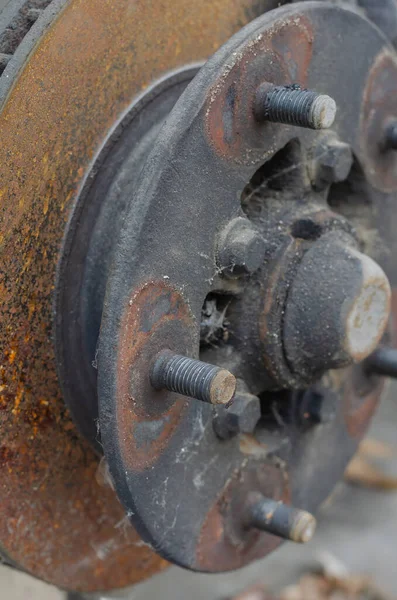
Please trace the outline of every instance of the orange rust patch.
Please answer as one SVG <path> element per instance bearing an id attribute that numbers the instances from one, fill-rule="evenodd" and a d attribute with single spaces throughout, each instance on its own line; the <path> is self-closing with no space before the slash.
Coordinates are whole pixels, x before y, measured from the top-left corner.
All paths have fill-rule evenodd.
<path id="1" fill-rule="evenodd" d="M 117 388 L 117 405 L 116 409 L 117 433 L 125 465 L 134 471 L 141 470 L 153 465 L 170 440 L 182 417 L 188 401 L 172 393 L 155 391 L 151 385 L 149 375 L 151 365 L 157 353 L 164 349 L 171 349 L 184 354 L 193 352 L 197 326 L 188 307 L 179 293 L 164 283 L 147 283 L 130 301 L 123 318 L 121 328 L 122 336 L 118 345 Z"/>
<path id="2" fill-rule="evenodd" d="M 360 142 L 362 157 L 366 175 L 370 183 L 376 188 L 384 192 L 391 192 L 397 190 L 397 156 L 394 150 L 385 151 L 383 147 L 387 125 L 392 121 L 397 119 L 397 59 L 387 49 L 377 57 L 369 73 L 366 87 L 364 91 L 360 128 L 361 133 Z"/>
<path id="3" fill-rule="evenodd" d="M 340 392 L 342 395 L 342 403 L 343 411 L 348 432 L 354 438 L 360 438 L 364 435 L 379 404 L 384 386 L 384 381 L 379 381 L 378 385 L 372 387 L 370 391 L 362 394 L 357 390 L 353 379 L 348 375 L 346 379 L 341 387 Z"/>
<path id="4" fill-rule="evenodd" d="M 272 464 L 269 458 L 269 462 L 262 462 L 249 470 L 237 471 L 222 491 L 216 501 L 210 509 L 201 530 L 196 556 L 198 568 L 211 572 L 222 570 L 231 570 L 239 568 L 266 555 L 276 549 L 283 542 L 279 537 L 265 533 L 261 533 L 255 529 L 247 529 L 244 525 L 244 513 L 246 508 L 247 494 L 254 489 L 267 497 L 286 502 L 290 502 L 290 492 L 287 474 L 280 465 Z"/>
<path id="5" fill-rule="evenodd" d="M 286 85 L 290 83 L 297 83 L 305 87 L 307 80 L 312 56 L 313 34 L 311 22 L 307 17 L 294 15 L 293 17 L 281 17 L 255 38 L 253 42 L 235 51 L 235 61 L 210 91 L 206 109 L 206 130 L 211 143 L 217 154 L 227 160 L 231 159 L 240 162 L 251 164 L 256 161 L 263 161 L 265 151 L 270 156 L 274 151 L 285 131 L 279 125 L 269 124 L 260 126 L 255 119 L 253 109 L 256 90 L 260 84 L 267 82 L 277 85 Z"/>

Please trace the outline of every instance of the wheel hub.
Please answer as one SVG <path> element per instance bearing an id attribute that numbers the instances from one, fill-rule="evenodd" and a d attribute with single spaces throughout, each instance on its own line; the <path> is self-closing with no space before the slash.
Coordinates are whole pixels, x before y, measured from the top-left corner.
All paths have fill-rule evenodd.
<path id="1" fill-rule="evenodd" d="M 176 86 L 170 79 L 164 89 L 174 90 L 170 101 L 158 94 L 162 122 L 179 93 L 181 97 L 166 118 L 161 132 L 152 101 L 150 142 L 137 142 L 133 112 L 124 121 L 122 136 L 105 158 L 112 184 L 103 186 L 103 174 L 96 177 L 86 198 L 98 197 L 99 217 L 79 217 L 79 230 L 71 228 L 66 245 L 74 237 L 60 275 L 60 361 L 66 373 L 82 373 L 65 391 L 72 409 L 90 425 L 95 407 L 95 384 L 87 395 L 85 369 L 90 370 L 93 355 L 98 372 L 100 438 L 119 497 L 142 537 L 167 559 L 194 570 L 219 571 L 237 568 L 273 550 L 286 535 L 283 518 L 290 519 L 289 538 L 294 539 L 293 513 L 264 524 L 260 533 L 256 516 L 248 526 L 244 516 L 254 496 L 312 511 L 323 501 L 341 475 L 375 409 L 382 387 L 380 379 L 368 377 L 362 363 L 384 338 L 389 316 L 391 291 L 387 276 L 374 259 L 384 262 L 388 240 L 383 238 L 381 251 L 373 251 L 355 221 L 330 204 L 345 201 L 337 186 L 359 182 L 372 197 L 373 176 L 366 176 L 369 160 L 384 163 L 382 153 L 366 153 L 371 128 L 359 117 L 373 100 L 367 91 L 382 54 L 394 61 L 377 29 L 353 12 L 319 3 L 273 10 L 242 30 L 203 66 L 182 94 L 192 72 L 187 70 Z M 215 406 L 208 389 L 216 374 L 193 358 L 215 365 L 238 380 L 233 406 Z M 365 40 L 366 59 L 356 68 L 354 89 L 344 87 L 354 65 L 340 64 L 340 56 L 356 57 L 358 39 Z M 81 317 L 87 361 L 77 369 L 75 323 Z M 82 245 L 89 259 L 80 272 L 79 286 L 68 285 Z M 341 32 L 343 48 L 330 43 L 327 53 L 317 50 L 331 30 Z M 385 102 L 370 110 L 375 123 L 383 118 L 377 113 L 391 110 Z M 331 132 L 312 131 L 333 124 L 334 98 L 339 111 Z M 90 224 L 92 234 L 82 236 L 81 222 Z M 71 322 L 63 316 L 72 305 L 77 306 Z M 305 526 L 307 513 L 301 512 L 296 531 Z M 80 205 L 88 214 L 94 202 L 85 200 Z M 326 450 L 329 446 L 338 449 L 330 462 Z M 230 393 L 218 387 L 219 397 L 230 400 Z M 95 318 L 82 307 L 97 306 Z M 96 283 L 86 297 L 86 280 Z M 119 196 L 119 220 L 112 185 Z M 322 97 L 324 109 L 311 107 Z M 328 66 L 339 63 L 338 77 Z M 114 164 L 117 156 L 123 156 L 123 165 Z M 304 90 L 310 86 L 323 96 Z M 95 347 L 101 321 L 99 347 Z"/>

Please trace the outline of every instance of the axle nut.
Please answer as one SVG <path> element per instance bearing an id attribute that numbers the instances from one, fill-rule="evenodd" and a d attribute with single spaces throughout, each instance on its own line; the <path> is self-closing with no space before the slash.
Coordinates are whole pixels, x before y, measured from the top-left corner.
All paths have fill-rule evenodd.
<path id="1" fill-rule="evenodd" d="M 310 381 L 327 370 L 341 367 L 360 362 L 369 356 L 379 344 L 387 325 L 390 311 L 391 291 L 387 277 L 381 268 L 373 260 L 347 245 L 334 234 L 329 234 L 320 239 L 308 250 L 303 258 L 291 287 L 287 303 L 284 324 L 284 349 L 291 370 Z"/>

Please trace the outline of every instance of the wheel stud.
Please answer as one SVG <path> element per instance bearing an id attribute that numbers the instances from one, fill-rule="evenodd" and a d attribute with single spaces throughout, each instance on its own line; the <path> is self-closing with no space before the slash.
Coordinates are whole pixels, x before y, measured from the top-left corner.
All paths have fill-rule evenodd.
<path id="1" fill-rule="evenodd" d="M 249 500 L 247 514 L 248 525 L 261 530 L 298 543 L 305 543 L 310 541 L 315 533 L 316 525 L 316 518 L 308 512 L 291 507 L 280 501 L 276 501 L 265 497 L 260 494 L 252 494 Z"/>
<path id="2" fill-rule="evenodd" d="M 207 363 L 176 354 L 169 350 L 165 350 L 158 354 L 152 367 L 150 377 L 151 383 L 156 390 L 165 389 L 215 405 L 229 405 L 234 398 L 236 386 L 236 379 L 229 371 Z"/>
<path id="3" fill-rule="evenodd" d="M 388 149 L 397 150 L 397 121 L 392 123 L 387 127 L 386 132 L 386 137 L 385 141 L 386 149 Z"/>
<path id="4" fill-rule="evenodd" d="M 365 367 L 368 373 L 397 378 L 397 350 L 390 348 L 379 348 L 365 361 Z"/>
<path id="5" fill-rule="evenodd" d="M 291 125 L 318 130 L 330 128 L 334 122 L 337 109 L 335 101 L 329 95 L 322 95 L 312 90 L 303 89 L 297 84 L 286 86 L 274 86 L 270 84 L 262 84 L 258 89 L 255 102 L 255 113 L 258 120 Z"/>

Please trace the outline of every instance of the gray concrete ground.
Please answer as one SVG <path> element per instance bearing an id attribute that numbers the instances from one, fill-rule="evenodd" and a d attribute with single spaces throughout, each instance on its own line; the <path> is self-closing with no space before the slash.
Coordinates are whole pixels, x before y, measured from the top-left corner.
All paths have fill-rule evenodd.
<path id="1" fill-rule="evenodd" d="M 133 600 L 218 600 L 258 582 L 266 583 L 269 589 L 277 591 L 282 586 L 296 580 L 300 573 L 315 562 L 325 552 L 331 553 L 354 572 L 370 575 L 379 586 L 397 599 L 397 492 L 381 492 L 340 483 L 331 500 L 321 511 L 318 532 L 312 542 L 304 547 L 287 543 L 273 555 L 243 570 L 227 575 L 206 575 L 192 574 L 175 567 L 126 593 L 102 596 L 101 600 L 118 597 Z M 66 600 L 63 594 L 57 590 L 20 573 L 0 567 L 0 600 Z M 369 432 L 370 437 L 397 446 L 397 385 L 393 385 L 384 399 L 380 410 Z M 395 465 L 389 466 L 397 475 L 397 460 Z"/>

